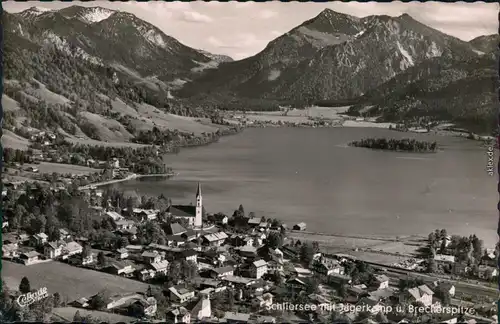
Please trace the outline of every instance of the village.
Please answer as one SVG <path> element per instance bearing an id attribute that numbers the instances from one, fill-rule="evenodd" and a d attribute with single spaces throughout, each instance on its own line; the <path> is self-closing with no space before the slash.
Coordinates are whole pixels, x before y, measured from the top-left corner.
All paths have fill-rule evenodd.
<path id="1" fill-rule="evenodd" d="M 475 279 L 474 289 L 491 289 L 487 284 L 498 277 L 495 266 L 497 250 L 484 249 L 477 238 L 471 236 L 468 244 L 463 237 L 449 236 L 444 229 L 430 234 L 423 257 L 404 264 L 385 265 L 363 260 L 362 256 L 355 257 L 345 253 L 325 253 L 318 242 L 290 238 L 293 234 L 306 233 L 306 223 L 298 223 L 290 229 L 278 220 L 246 214 L 242 205 L 231 216 L 207 213 L 204 208 L 201 184 L 198 184 L 194 205 L 174 205 L 168 200 L 143 198 L 139 207 L 115 193 L 93 187 L 79 188 L 44 187 L 29 185 L 22 190 L 7 190 L 3 203 L 21 202 L 33 206 L 32 202 L 54 194 L 54 202 L 76 195 L 84 202 L 79 211 L 71 210 L 64 216 L 59 212 L 56 218 L 73 217 L 76 212 L 83 222 L 91 222 L 90 228 L 103 228 L 99 234 L 94 230 L 77 232 L 79 220 L 68 222 L 73 230 L 55 225 L 51 215 L 42 222 L 34 216 L 28 220 L 17 210 L 6 210 L 2 228 L 4 275 L 12 300 L 24 292 L 9 285 L 8 278 L 22 274 L 16 282 L 31 282 L 32 287 L 47 288 L 52 295 L 57 294 L 57 303 L 46 305 L 40 316 L 78 322 L 82 313 L 93 314 L 94 321 L 106 314 L 125 316 L 127 321 L 154 320 L 181 323 L 199 322 L 226 323 L 324 322 L 329 321 L 373 323 L 390 321 L 395 323 L 412 322 L 418 320 L 447 323 L 468 322 L 492 322 L 496 320 L 494 299 L 484 296 L 474 299 L 466 291 L 471 288 L 452 283 L 458 278 Z M 61 271 L 76 277 L 87 276 L 89 285 L 95 275 L 107 276 L 87 295 L 76 285 L 57 283 Z M 291 309 L 278 305 L 308 305 L 307 309 L 301 308 Z M 74 311 L 65 317 L 56 312 L 61 309 Z M 114 284 L 120 288 L 113 290 L 111 278 L 124 281 Z M 135 281 L 142 291 L 133 290 Z M 43 276 L 28 273 L 43 271 Z M 462 255 L 464 251 L 475 260 Z M 330 309 L 324 305 L 338 305 Z"/>

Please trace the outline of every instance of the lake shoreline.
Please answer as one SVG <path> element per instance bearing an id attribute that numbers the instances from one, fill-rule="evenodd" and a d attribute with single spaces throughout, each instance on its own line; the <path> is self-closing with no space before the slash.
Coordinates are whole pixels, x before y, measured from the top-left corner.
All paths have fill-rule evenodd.
<path id="1" fill-rule="evenodd" d="M 345 233 L 362 236 L 369 234 L 394 237 L 405 235 L 426 235 L 435 228 L 446 228 L 451 232 L 461 233 L 466 228 L 455 225 L 461 222 L 472 226 L 464 235 L 474 232 L 488 242 L 490 235 L 487 206 L 496 204 L 491 202 L 491 192 L 486 192 L 484 184 L 491 177 L 486 178 L 484 150 L 476 143 L 464 139 L 428 134 L 415 134 L 415 139 L 439 141 L 443 149 L 436 154 L 418 154 L 427 159 L 406 161 L 402 160 L 403 153 L 393 152 L 380 153 L 373 150 L 349 149 L 341 145 L 365 137 L 400 137 L 408 134 L 397 134 L 386 129 L 341 127 L 333 129 L 295 129 L 285 128 L 245 129 L 238 137 L 224 139 L 214 145 L 181 151 L 178 155 L 167 155 L 166 160 L 179 174 L 170 179 L 125 182 L 115 187 L 126 190 L 135 190 L 147 195 L 156 195 L 160 192 L 177 202 L 189 204 L 194 198 L 196 183 L 201 182 L 204 190 L 207 212 L 221 212 L 230 215 L 239 204 L 261 216 L 280 219 L 289 226 L 305 221 L 309 230 L 314 232 Z M 376 176 L 364 166 L 366 162 L 379 167 Z M 382 224 L 388 220 L 395 223 L 387 228 Z M 299 185 L 305 182 L 310 189 L 306 190 Z M 469 170 L 463 178 L 465 166 Z M 416 155 L 404 152 L 406 157 Z M 467 160 L 467 164 L 455 162 Z M 389 199 L 396 194 L 397 200 Z M 400 180 L 407 176 L 407 181 Z"/>

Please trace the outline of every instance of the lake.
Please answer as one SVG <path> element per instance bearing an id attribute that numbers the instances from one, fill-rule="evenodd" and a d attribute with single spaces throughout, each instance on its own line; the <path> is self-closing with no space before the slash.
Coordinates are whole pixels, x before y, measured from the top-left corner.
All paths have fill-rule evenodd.
<path id="1" fill-rule="evenodd" d="M 197 181 L 202 183 L 203 202 L 208 212 L 222 212 L 230 214 L 242 203 L 247 213 L 253 211 L 258 216 L 278 218 L 291 225 L 304 221 L 309 231 L 363 235 L 425 235 L 437 228 L 446 228 L 450 234 L 468 235 L 474 233 L 492 247 L 497 241 L 496 229 L 498 221 L 497 175 L 489 176 L 486 171 L 487 149 L 481 143 L 460 138 L 425 134 L 402 133 L 385 129 L 384 128 L 271 128 L 247 129 L 241 134 L 222 138 L 219 142 L 203 147 L 184 149 L 177 155 L 168 155 L 165 160 L 179 175 L 170 180 L 149 178 L 135 180 L 112 185 L 127 190 L 135 190 L 140 194 L 165 195 L 172 198 L 174 204 L 194 203 Z M 377 151 L 363 148 L 347 147 L 349 142 L 368 137 L 416 138 L 422 140 L 436 140 L 441 150 L 437 153 L 416 153 Z"/>

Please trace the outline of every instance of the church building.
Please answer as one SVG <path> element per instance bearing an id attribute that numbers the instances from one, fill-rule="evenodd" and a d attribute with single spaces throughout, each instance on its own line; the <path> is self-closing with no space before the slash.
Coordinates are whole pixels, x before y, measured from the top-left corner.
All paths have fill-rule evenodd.
<path id="1" fill-rule="evenodd" d="M 186 219 L 189 225 L 198 228 L 202 228 L 202 221 L 205 214 L 205 210 L 203 206 L 203 203 L 200 183 L 199 182 L 196 194 L 196 205 L 173 205 L 168 208 L 167 211 L 173 218 Z"/>

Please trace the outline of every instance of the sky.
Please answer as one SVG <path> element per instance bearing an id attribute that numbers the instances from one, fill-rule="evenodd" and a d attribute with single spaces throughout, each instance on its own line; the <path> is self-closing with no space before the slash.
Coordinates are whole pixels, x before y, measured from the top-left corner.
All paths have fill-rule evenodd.
<path id="1" fill-rule="evenodd" d="M 12 13 L 21 11 L 33 6 L 56 9 L 73 5 L 98 6 L 129 12 L 161 29 L 164 33 L 175 38 L 187 46 L 208 51 L 212 53 L 229 55 L 236 60 L 251 56 L 261 51 L 273 39 L 285 33 L 305 21 L 315 16 L 326 8 L 359 17 L 382 14 L 396 16 L 406 13 L 422 23 L 463 40 L 468 41 L 478 36 L 498 33 L 498 17 L 499 7 L 498 3 L 486 3 L 482 2 L 468 3 L 413 2 L 407 3 L 400 2 L 384 3 L 370 2 L 366 3 L 350 2 L 307 3 L 270 1 L 265 3 L 247 2 L 172 2 L 154 1 L 145 3 L 96 1 L 82 2 L 75 1 L 70 3 L 52 2 L 43 3 L 32 1 L 26 2 L 3 2 L 3 9 Z"/>

